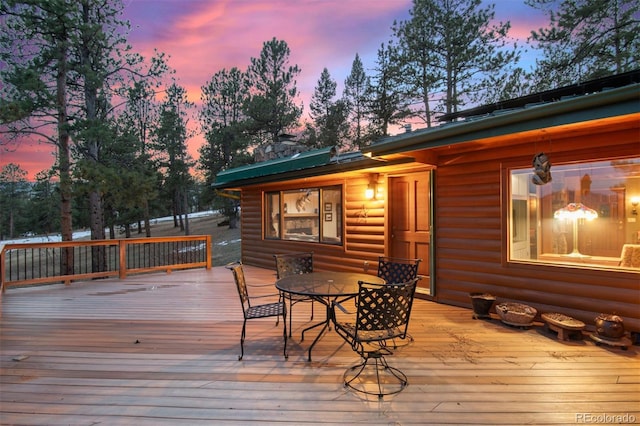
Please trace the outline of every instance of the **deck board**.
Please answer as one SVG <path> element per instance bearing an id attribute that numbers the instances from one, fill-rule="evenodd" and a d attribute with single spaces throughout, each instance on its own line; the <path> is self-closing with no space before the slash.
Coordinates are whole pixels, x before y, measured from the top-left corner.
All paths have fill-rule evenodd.
<path id="1" fill-rule="evenodd" d="M 361 399 L 342 388 L 342 372 L 359 359 L 334 332 L 326 333 L 313 351 L 313 362 L 306 361 L 306 349 L 314 336 L 313 332 L 301 343 L 300 331 L 309 324 L 309 304 L 295 305 L 288 361 L 282 357 L 282 326 L 270 319 L 251 321 L 248 325 L 244 359 L 238 362 L 241 310 L 230 272 L 220 267 L 209 271 L 199 270 L 129 277 L 122 281 L 111 279 L 24 289 L 9 289 L 2 297 L 0 341 L 0 424 L 107 424 L 111 425 L 286 424 L 584 424 L 579 415 L 629 415 L 640 423 L 640 348 L 632 345 L 628 350 L 596 345 L 590 338 L 561 342 L 539 324 L 526 330 L 506 326 L 499 321 L 473 320 L 471 310 L 416 300 L 409 330 L 415 341 L 399 350 L 389 361 L 407 374 L 410 384 L 400 395 L 382 401 Z M 247 280 L 266 285 L 274 281 L 273 271 L 246 267 Z M 258 294 L 273 291 L 271 287 L 250 288 Z"/>

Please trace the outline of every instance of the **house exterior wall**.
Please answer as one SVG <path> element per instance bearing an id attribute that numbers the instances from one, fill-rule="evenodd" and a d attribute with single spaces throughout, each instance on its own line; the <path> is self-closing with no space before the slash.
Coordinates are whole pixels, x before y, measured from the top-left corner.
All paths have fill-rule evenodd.
<path id="1" fill-rule="evenodd" d="M 365 200 L 364 193 L 369 181 L 369 173 L 353 173 L 343 177 L 330 176 L 309 180 L 285 182 L 243 188 L 241 201 L 242 205 L 241 230 L 242 240 L 242 259 L 244 263 L 275 270 L 273 254 L 282 253 L 310 251 L 314 252 L 314 269 L 324 270 L 368 272 L 375 275 L 377 270 L 377 260 L 379 255 L 383 255 L 385 250 L 385 200 Z M 263 194 L 269 191 L 279 191 L 309 187 L 331 186 L 342 185 L 344 204 L 343 213 L 344 239 L 342 245 L 321 244 L 298 241 L 263 239 L 262 224 Z M 365 261 L 369 263 L 369 268 L 365 268 Z"/>
<path id="2" fill-rule="evenodd" d="M 486 292 L 497 296 L 499 301 L 518 301 L 532 305 L 542 312 L 560 312 L 591 324 L 599 313 L 615 313 L 623 317 L 627 330 L 640 331 L 640 273 L 630 271 L 580 268 L 561 265 L 508 262 L 507 231 L 509 210 L 508 185 L 510 167 L 531 167 L 531 158 L 542 150 L 549 155 L 552 163 L 566 163 L 628 157 L 640 154 L 640 128 L 637 124 L 612 130 L 605 127 L 581 131 L 572 128 L 549 139 L 536 134 L 516 134 L 487 141 L 472 141 L 405 153 L 431 162 L 423 167 L 435 167 L 434 266 L 435 291 L 430 297 L 441 303 L 471 307 L 469 292 Z M 376 274 L 378 256 L 387 253 L 387 199 L 367 201 L 363 195 L 372 173 L 379 172 L 379 183 L 384 186 L 388 175 L 382 170 L 369 170 L 358 173 L 341 174 L 243 187 L 242 193 L 242 259 L 245 263 L 274 270 L 273 254 L 302 251 L 314 251 L 314 267 L 319 270 L 354 271 Z M 262 239 L 263 191 L 278 191 L 308 187 L 338 185 L 343 185 L 344 207 L 343 211 L 344 239 L 341 245 Z M 414 171 L 418 165 L 414 163 L 406 168 Z M 400 169 L 393 174 L 404 172 Z"/>
<path id="3" fill-rule="evenodd" d="M 486 292 L 497 296 L 498 300 L 512 300 L 529 304 L 544 312 L 560 312 L 592 324 L 597 313 L 615 313 L 623 317 L 626 329 L 640 331 L 640 274 L 627 271 L 615 271 L 579 268 L 556 265 L 507 263 L 507 252 L 508 200 L 506 196 L 508 175 L 507 167 L 530 166 L 533 155 L 543 149 L 550 157 L 552 162 L 563 163 L 629 156 L 637 156 L 640 152 L 638 127 L 613 133 L 594 133 L 577 137 L 573 133 L 562 139 L 556 138 L 551 142 L 514 138 L 501 146 L 478 150 L 475 144 L 461 144 L 439 152 L 435 191 L 436 203 L 436 253 L 436 300 L 447 304 L 469 306 L 469 292 Z"/>

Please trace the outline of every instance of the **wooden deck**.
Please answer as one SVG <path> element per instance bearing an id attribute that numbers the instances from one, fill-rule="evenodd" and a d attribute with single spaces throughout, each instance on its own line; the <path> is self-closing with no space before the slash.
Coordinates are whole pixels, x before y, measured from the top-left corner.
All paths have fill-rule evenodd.
<path id="1" fill-rule="evenodd" d="M 561 342 L 537 325 L 527 330 L 510 327 L 496 320 L 474 320 L 470 310 L 416 300 L 409 330 L 416 340 L 388 360 L 407 374 L 410 385 L 394 398 L 365 400 L 344 389 L 340 380 L 345 369 L 359 359 L 333 332 L 326 333 L 314 350 L 312 363 L 306 360 L 307 341 L 300 343 L 300 331 L 309 321 L 308 304 L 294 306 L 294 336 L 289 348 L 289 360 L 282 358 L 281 328 L 269 319 L 249 322 L 244 361 L 237 361 L 242 314 L 230 271 L 223 268 L 134 276 L 122 281 L 111 279 L 61 286 L 8 290 L 2 297 L 0 344 L 0 423 L 4 425 L 104 425 L 319 424 L 543 424 L 640 423 L 640 361 L 638 345 L 625 349 L 596 345 L 590 338 Z M 274 282 L 274 272 L 246 266 L 247 281 L 255 283 Z"/>

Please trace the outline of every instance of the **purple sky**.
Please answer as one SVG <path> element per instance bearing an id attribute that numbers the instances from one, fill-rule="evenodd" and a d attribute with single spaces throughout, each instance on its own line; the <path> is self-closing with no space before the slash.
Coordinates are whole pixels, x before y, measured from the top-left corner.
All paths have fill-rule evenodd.
<path id="1" fill-rule="evenodd" d="M 367 73 L 371 74 L 378 48 L 390 39 L 392 21 L 408 19 L 412 0 L 125 0 L 124 18 L 130 21 L 132 27 L 129 38 L 134 50 L 149 58 L 155 49 L 167 54 L 179 84 L 187 89 L 190 100 L 199 104 L 201 87 L 220 69 L 235 67 L 245 70 L 251 58 L 259 56 L 264 42 L 274 38 L 286 41 L 290 49 L 290 64 L 299 66 L 301 70 L 297 82 L 301 102 L 308 108 L 310 97 L 325 66 L 338 85 L 338 95 L 342 95 L 343 83 L 349 72 L 356 53 L 360 56 Z M 524 5 L 524 0 L 494 0 L 497 21 L 510 20 L 512 25 L 511 37 L 523 44 L 532 30 L 546 25 L 546 20 L 539 12 Z M 22 143 L 11 152 L 1 151 L 0 166 L 13 161 L 29 172 L 29 179 L 33 179 L 36 173 L 51 166 L 54 161 L 53 146 L 46 144 L 29 145 Z M 188 141 L 190 154 L 197 159 L 197 150 L 203 141 L 199 135 Z M 530 57 L 522 64 L 526 69 L 534 62 Z M 301 119 L 308 119 L 308 109 Z"/>

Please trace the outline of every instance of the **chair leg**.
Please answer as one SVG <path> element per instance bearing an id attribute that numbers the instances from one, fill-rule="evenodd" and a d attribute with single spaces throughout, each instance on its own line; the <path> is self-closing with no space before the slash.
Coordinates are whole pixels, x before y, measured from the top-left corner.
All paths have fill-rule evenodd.
<path id="1" fill-rule="evenodd" d="M 239 357 L 238 356 L 238 360 L 242 360 L 244 351 L 243 352 L 243 347 L 245 338 L 246 328 L 246 318 L 243 323 L 240 342 L 241 346 L 241 353 Z"/>
<path id="2" fill-rule="evenodd" d="M 289 337 L 292 337 L 292 308 L 293 304 L 291 296 L 289 296 Z"/>
<path id="3" fill-rule="evenodd" d="M 287 314 L 286 309 L 286 304 L 283 303 L 283 317 L 284 329 L 283 333 L 284 343 L 284 358 L 288 360 L 287 345 L 287 323 L 286 318 Z"/>

